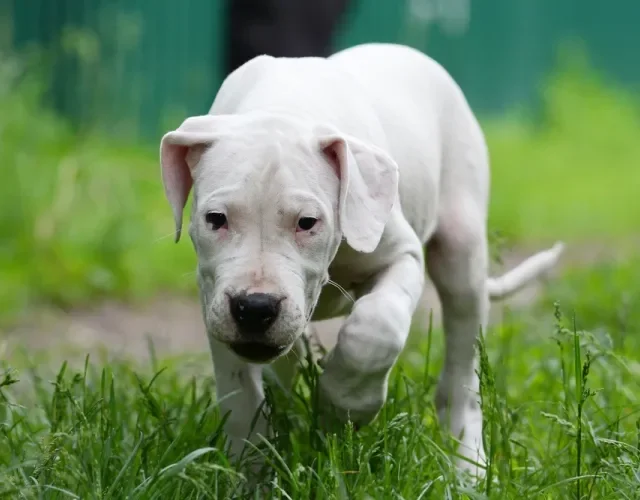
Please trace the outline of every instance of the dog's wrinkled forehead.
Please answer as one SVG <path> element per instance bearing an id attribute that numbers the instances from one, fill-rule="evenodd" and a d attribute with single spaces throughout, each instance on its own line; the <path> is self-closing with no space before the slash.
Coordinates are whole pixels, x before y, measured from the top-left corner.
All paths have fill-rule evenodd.
<path id="1" fill-rule="evenodd" d="M 250 199 L 261 198 L 275 200 L 288 190 L 307 191 L 321 198 L 323 202 L 331 202 L 331 198 L 337 198 L 338 181 L 334 173 L 325 165 L 319 152 L 314 149 L 311 139 L 305 134 L 292 127 L 275 127 L 268 123 L 259 123 L 239 128 L 221 138 L 203 152 L 194 176 L 196 198 L 201 199 L 214 195 L 222 196 L 225 192 Z"/>

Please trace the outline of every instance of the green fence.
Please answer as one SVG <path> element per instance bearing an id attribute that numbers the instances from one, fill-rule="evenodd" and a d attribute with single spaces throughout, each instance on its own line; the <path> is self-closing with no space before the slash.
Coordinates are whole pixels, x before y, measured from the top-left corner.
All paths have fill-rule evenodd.
<path id="1" fill-rule="evenodd" d="M 79 127 L 102 127 L 113 133 L 140 135 L 153 140 L 163 131 L 187 115 L 206 112 L 222 78 L 220 60 L 224 42 L 221 19 L 224 14 L 224 0 L 193 0 L 186 2 L 161 0 L 3 0 L 1 28 L 14 49 L 22 50 L 30 46 L 43 48 L 52 66 L 50 86 L 52 102 Z M 482 114 L 499 113 L 516 106 L 535 106 L 541 83 L 555 64 L 558 45 L 567 40 L 581 40 L 593 65 L 615 82 L 634 86 L 640 81 L 640 0 L 404 0 L 356 0 L 336 41 L 337 48 L 368 41 L 388 41 L 409 44 L 427 52 L 443 64 L 460 83 L 475 110 Z"/>

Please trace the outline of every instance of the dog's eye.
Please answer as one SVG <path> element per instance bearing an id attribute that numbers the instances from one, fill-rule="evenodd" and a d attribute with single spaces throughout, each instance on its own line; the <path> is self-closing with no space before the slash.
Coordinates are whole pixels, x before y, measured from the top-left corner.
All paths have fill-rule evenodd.
<path id="1" fill-rule="evenodd" d="M 211 225 L 213 230 L 217 230 L 223 227 L 227 224 L 227 219 L 224 213 L 217 212 L 208 212 L 205 217 L 206 222 Z"/>
<path id="2" fill-rule="evenodd" d="M 317 222 L 317 219 L 312 217 L 303 217 L 299 219 L 297 229 L 301 231 L 307 231 L 313 228 Z"/>

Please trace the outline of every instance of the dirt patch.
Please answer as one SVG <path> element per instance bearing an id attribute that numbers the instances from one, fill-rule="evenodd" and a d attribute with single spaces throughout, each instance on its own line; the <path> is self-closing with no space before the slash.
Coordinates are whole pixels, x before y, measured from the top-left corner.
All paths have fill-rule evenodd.
<path id="1" fill-rule="evenodd" d="M 0 346 L 0 357 L 10 360 L 20 350 L 36 355 L 45 351 L 52 362 L 63 359 L 82 360 L 88 352 L 93 358 L 123 358 L 141 361 L 148 360 L 150 341 L 159 357 L 192 353 L 208 354 L 208 346 L 202 322 L 199 304 L 196 298 L 159 297 L 145 305 L 135 307 L 117 302 L 107 302 L 90 309 L 67 312 L 44 310 L 38 311 L 27 321 L 1 335 Z M 539 281 L 524 289 L 503 303 L 492 305 L 490 322 L 501 322 L 505 305 L 514 310 L 528 306 L 538 298 L 543 287 L 543 282 Z M 563 258 L 561 267 L 587 265 L 610 253 L 606 248 L 593 247 L 568 250 Z M 440 321 L 440 305 L 433 286 L 428 282 L 415 321 L 427 327 L 429 311 L 433 310 L 434 325 L 438 325 Z M 339 318 L 317 323 L 317 331 L 323 345 L 328 349 L 335 343 L 339 326 L 342 320 Z M 510 252 L 503 257 L 503 265 L 493 267 L 492 274 L 497 274 L 514 266 L 531 252 Z"/>

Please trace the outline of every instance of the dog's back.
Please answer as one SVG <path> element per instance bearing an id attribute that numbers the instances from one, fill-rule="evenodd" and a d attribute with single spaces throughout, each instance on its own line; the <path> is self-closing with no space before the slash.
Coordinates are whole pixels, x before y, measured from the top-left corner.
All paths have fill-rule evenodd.
<path id="1" fill-rule="evenodd" d="M 446 196 L 454 185 L 458 189 L 466 185 L 482 205 L 487 203 L 489 186 L 488 157 L 483 134 L 460 88 L 443 67 L 431 58 L 415 49 L 401 45 L 372 43 L 355 46 L 337 53 L 330 58 L 359 81 L 366 90 L 368 99 L 383 125 L 390 152 L 401 168 L 400 193 L 405 215 L 423 241 L 427 240 L 434 229 L 441 197 Z"/>

